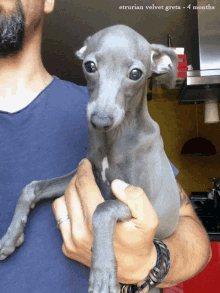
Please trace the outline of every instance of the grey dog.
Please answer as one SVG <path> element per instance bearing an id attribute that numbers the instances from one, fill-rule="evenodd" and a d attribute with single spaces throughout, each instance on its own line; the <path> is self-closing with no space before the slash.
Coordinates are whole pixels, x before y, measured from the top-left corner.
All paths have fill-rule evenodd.
<path id="1" fill-rule="evenodd" d="M 93 231 L 94 236 L 89 284 L 89 292 L 96 293 L 118 293 L 120 288 L 117 278 L 117 265 L 113 248 L 113 236 L 115 224 L 119 220 L 123 221 L 131 218 L 131 214 L 127 206 L 115 198 L 111 191 L 110 184 L 115 179 L 120 179 L 132 185 L 141 187 L 145 192 L 153 206 L 159 218 L 159 225 L 156 235 L 157 239 L 165 239 L 173 233 L 177 225 L 179 217 L 180 202 L 177 185 L 170 163 L 165 153 L 159 127 L 157 123 L 150 117 L 148 110 L 145 87 L 147 80 L 152 74 L 168 87 L 172 86 L 176 78 L 177 56 L 172 50 L 162 45 L 149 44 L 146 39 L 129 27 L 122 25 L 115 25 L 102 30 L 91 37 L 87 38 L 82 48 L 76 52 L 77 57 L 82 60 L 84 73 L 87 80 L 87 84 L 90 100 L 87 106 L 87 116 L 89 128 L 89 140 L 87 157 L 91 162 L 100 187 L 104 192 L 107 198 L 116 200 L 107 200 L 98 206 L 93 215 Z M 65 190 L 76 171 L 62 177 L 43 181 L 33 181 L 24 188 L 20 195 L 12 221 L 5 235 L 0 241 L 0 259 L 2 260 L 12 254 L 16 247 L 22 244 L 24 240 L 23 230 L 30 210 L 39 199 L 63 195 Z M 150 292 L 156 293 L 159 289 L 151 289 Z"/>

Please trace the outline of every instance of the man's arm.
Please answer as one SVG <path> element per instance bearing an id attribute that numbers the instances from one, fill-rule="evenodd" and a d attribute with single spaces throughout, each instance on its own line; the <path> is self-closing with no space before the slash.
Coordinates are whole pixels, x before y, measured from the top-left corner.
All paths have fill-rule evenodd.
<path id="1" fill-rule="evenodd" d="M 168 238 L 163 241 L 167 246 L 170 252 L 171 262 L 170 269 L 167 275 L 162 283 L 158 285 L 159 288 L 175 286 L 177 284 L 193 277 L 203 270 L 210 260 L 212 255 L 210 243 L 208 236 L 203 226 L 197 216 L 194 210 L 190 200 L 186 193 L 180 184 L 177 182 L 179 190 L 181 203 L 180 214 L 179 222 L 177 228 L 173 234 Z"/>
<path id="2" fill-rule="evenodd" d="M 112 190 L 116 197 L 128 206 L 132 214 L 132 219 L 124 222 L 118 222 L 115 228 L 114 239 L 114 248 L 116 257 L 118 264 L 118 281 L 125 284 L 135 284 L 146 279 L 150 271 L 156 265 L 157 253 L 153 241 L 159 222 L 156 213 L 143 190 L 141 188 L 132 186 L 125 187 L 120 180 L 115 180 L 112 184 Z M 69 213 L 70 221 L 65 221 L 60 224 L 60 229 L 64 240 L 62 248 L 65 255 L 70 258 L 78 261 L 89 267 L 91 260 L 91 248 L 93 239 L 92 226 L 92 216 L 97 205 L 104 201 L 99 189 L 95 182 L 94 176 L 92 172 L 92 167 L 88 160 L 84 160 L 79 166 L 77 172 L 66 191 L 64 196 L 55 200 L 53 208 L 56 219 L 57 220 Z M 157 286 L 161 288 L 172 286 L 191 278 L 200 272 L 206 265 L 211 257 L 210 243 L 206 232 L 196 215 L 190 202 L 186 194 L 179 184 L 181 201 L 181 205 L 179 222 L 176 230 L 170 237 L 164 240 L 170 252 L 171 260 L 170 270 L 162 283 Z"/>

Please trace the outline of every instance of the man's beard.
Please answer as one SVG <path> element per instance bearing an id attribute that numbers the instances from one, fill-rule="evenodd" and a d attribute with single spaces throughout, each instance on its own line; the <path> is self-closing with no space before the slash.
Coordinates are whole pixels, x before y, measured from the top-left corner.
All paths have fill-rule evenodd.
<path id="1" fill-rule="evenodd" d="M 25 20 L 24 13 L 21 2 L 22 1 L 18 0 L 16 2 L 16 8 L 7 15 L 3 15 L 0 7 L 0 57 L 3 56 L 13 55 L 22 50 L 25 32 Z"/>

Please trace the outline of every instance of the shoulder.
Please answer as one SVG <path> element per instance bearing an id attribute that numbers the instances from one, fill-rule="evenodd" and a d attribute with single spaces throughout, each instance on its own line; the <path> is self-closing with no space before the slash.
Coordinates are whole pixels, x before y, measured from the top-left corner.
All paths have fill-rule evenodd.
<path id="1" fill-rule="evenodd" d="M 190 205 L 191 203 L 190 199 L 185 191 L 181 185 L 178 181 L 179 180 L 176 180 L 179 192 L 180 198 L 180 203 L 181 207 L 186 205 Z"/>
<path id="2" fill-rule="evenodd" d="M 58 93 L 62 92 L 63 96 L 70 96 L 75 99 L 79 100 L 79 98 L 81 102 L 85 101 L 87 103 L 89 99 L 87 87 L 83 86 L 79 86 L 73 83 L 73 82 L 62 80 L 56 77 L 54 77 L 53 83 L 52 85 L 55 91 L 60 92 Z"/>
<path id="3" fill-rule="evenodd" d="M 191 203 L 190 199 L 185 191 L 179 182 L 177 180 L 178 190 L 179 188 L 180 204 L 180 217 L 190 217 L 196 221 L 196 222 L 200 223 L 200 221 Z"/>
<path id="4" fill-rule="evenodd" d="M 89 96 L 86 87 L 80 86 L 68 81 L 61 80 L 55 76 L 52 81 L 48 86 L 41 94 L 36 102 L 37 104 L 37 108 L 41 108 L 38 111 L 42 121 L 44 118 L 46 124 L 50 123 L 50 119 L 53 123 L 54 127 L 56 126 L 60 128 L 61 126 L 68 125 L 69 129 L 75 129 L 75 130 L 84 128 L 87 132 L 88 124 L 86 114 L 86 110 L 89 99 Z"/>
<path id="5" fill-rule="evenodd" d="M 63 111 L 69 115 L 73 117 L 73 114 L 77 120 L 78 116 L 86 118 L 86 107 L 89 101 L 89 97 L 87 87 L 83 86 L 79 86 L 69 81 L 62 80 L 54 76 L 54 78 L 50 85 L 46 88 L 42 96 L 47 103 L 45 106 L 53 111 L 53 113 L 63 113 Z"/>
<path id="6" fill-rule="evenodd" d="M 190 199 L 185 191 L 179 182 L 176 179 L 179 192 L 180 200 L 180 216 L 188 216 L 192 217 L 198 221 L 199 221 L 192 205 Z M 175 177 L 176 176 L 177 176 L 179 172 L 179 170 L 174 166 L 170 160 L 169 161 L 171 166 Z"/>

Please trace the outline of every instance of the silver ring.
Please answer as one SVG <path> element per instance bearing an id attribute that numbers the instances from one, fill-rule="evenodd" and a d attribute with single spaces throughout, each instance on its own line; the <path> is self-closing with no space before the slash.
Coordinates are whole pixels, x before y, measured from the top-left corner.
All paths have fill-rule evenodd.
<path id="1" fill-rule="evenodd" d="M 70 218 L 68 214 L 66 214 L 66 215 L 60 218 L 57 222 L 57 227 L 59 230 L 59 225 L 63 222 L 69 219 Z"/>

